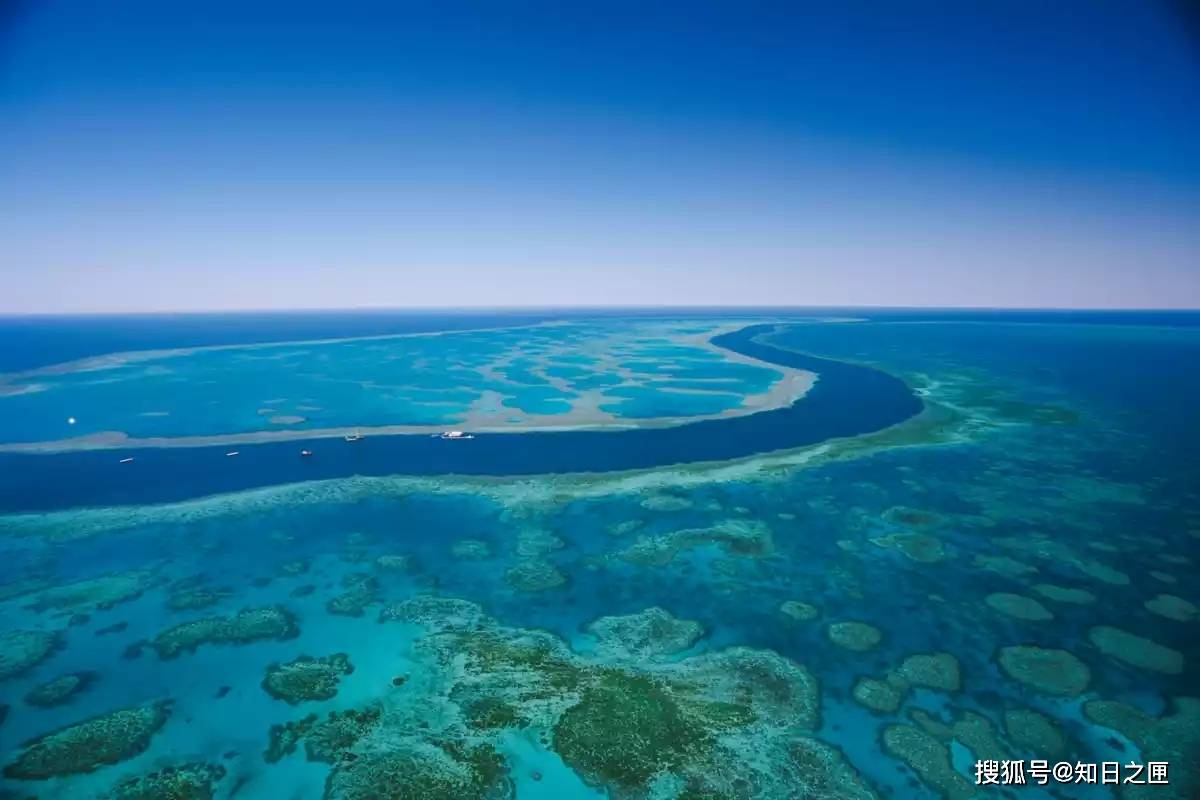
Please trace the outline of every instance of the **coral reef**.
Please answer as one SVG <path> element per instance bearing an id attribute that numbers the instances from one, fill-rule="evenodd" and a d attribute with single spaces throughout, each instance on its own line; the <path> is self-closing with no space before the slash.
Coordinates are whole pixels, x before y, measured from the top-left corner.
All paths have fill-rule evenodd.
<path id="1" fill-rule="evenodd" d="M 15 677 L 29 670 L 49 657 L 61 644 L 61 634 L 50 631 L 17 629 L 0 634 L 0 681 Z"/>
<path id="2" fill-rule="evenodd" d="M 105 800 L 209 800 L 213 798 L 216 786 L 225 776 L 226 770 L 220 765 L 195 762 L 171 766 L 143 775 L 132 777 L 122 781 L 106 795 Z"/>
<path id="3" fill-rule="evenodd" d="M 1078 588 L 1062 587 L 1054 584 L 1040 583 L 1033 586 L 1032 590 L 1043 597 L 1056 602 L 1082 605 L 1094 603 L 1096 599 L 1094 594 L 1086 590 Z"/>
<path id="4" fill-rule="evenodd" d="M 1159 594 L 1144 603 L 1144 607 L 1151 612 L 1170 619 L 1181 622 L 1189 622 L 1194 620 L 1200 612 L 1196 605 L 1187 600 L 1171 594 Z"/>
<path id="5" fill-rule="evenodd" d="M 936 652 L 928 654 L 914 654 L 904 659 L 897 671 L 898 675 L 911 685 L 946 692 L 958 692 L 961 687 L 961 671 L 958 661 L 952 654 L 944 652 Z"/>
<path id="6" fill-rule="evenodd" d="M 953 768 L 949 747 L 933 735 L 915 726 L 906 724 L 895 724 L 885 728 L 882 735 L 883 748 L 885 752 L 902 760 L 912 768 L 924 782 L 933 787 L 947 800 L 964 800 L 974 795 L 974 787 Z"/>
<path id="7" fill-rule="evenodd" d="M 992 555 L 978 554 L 973 559 L 974 566 L 1011 578 L 1022 578 L 1037 572 L 1038 568 L 1024 563 L 1004 555 L 996 556 Z"/>
<path id="8" fill-rule="evenodd" d="M 950 555 L 940 538 L 932 535 L 921 533 L 892 533 L 885 536 L 873 538 L 869 541 L 882 548 L 895 550 L 909 559 L 921 563 L 935 563 L 945 560 Z"/>
<path id="9" fill-rule="evenodd" d="M 530 558 L 519 562 L 505 572 L 505 579 L 508 584 L 521 591 L 530 592 L 544 591 L 562 586 L 566 583 L 566 576 L 555 566 L 550 562 L 537 558 Z"/>
<path id="10" fill-rule="evenodd" d="M 707 546 L 720 546 L 728 555 L 750 558 L 759 558 L 770 554 L 774 548 L 770 529 L 764 522 L 732 519 L 723 521 L 709 528 L 685 529 L 658 536 L 643 536 L 617 556 L 630 563 L 646 566 L 660 566 L 668 564 L 683 550 Z"/>
<path id="11" fill-rule="evenodd" d="M 259 640 L 270 639 L 284 640 L 296 637 L 299 632 L 295 617 L 284 607 L 276 605 L 257 608 L 247 608 L 228 616 L 215 616 L 179 624 L 160 633 L 149 643 L 162 659 L 173 658 L 184 652 L 193 652 L 202 644 L 243 644 Z"/>
<path id="12" fill-rule="evenodd" d="M 1065 752 L 1067 743 L 1057 723 L 1052 719 L 1032 709 L 1009 709 L 1004 716 L 1004 725 L 1007 736 L 1016 746 L 1040 757 L 1055 757 Z"/>
<path id="13" fill-rule="evenodd" d="M 895 682 L 868 677 L 862 677 L 854 684 L 852 695 L 856 701 L 868 709 L 882 713 L 894 713 L 900 708 L 908 692 L 908 686 L 900 682 Z"/>
<path id="14" fill-rule="evenodd" d="M 1086 717 L 1094 723 L 1117 730 L 1139 746 L 1144 761 L 1164 761 L 1170 764 L 1169 785 L 1122 785 L 1122 797 L 1128 800 L 1186 800 L 1200 795 L 1200 698 L 1178 697 L 1173 700 L 1171 713 L 1153 717 L 1138 709 L 1117 701 L 1093 700 L 1084 704 L 1083 710 Z"/>
<path id="15" fill-rule="evenodd" d="M 324 797 L 328 800 L 407 800 L 411 798 L 425 800 L 506 800 L 514 795 L 504 761 L 492 746 L 485 744 L 470 746 L 453 741 L 404 741 L 383 749 L 366 751 L 350 761 L 341 761 L 328 777 Z"/>
<path id="16" fill-rule="evenodd" d="M 356 617 L 362 616 L 366 607 L 379 602 L 378 590 L 379 586 L 378 582 L 372 575 L 361 573 L 346 574 L 342 579 L 341 584 L 345 591 L 328 600 L 326 604 L 326 610 L 331 614 Z"/>
<path id="17" fill-rule="evenodd" d="M 333 764 L 342 760 L 346 753 L 378 727 L 382 711 L 374 705 L 366 708 L 330 712 L 323 721 L 317 714 L 311 714 L 297 721 L 270 727 L 268 748 L 263 757 L 269 763 L 273 763 L 294 752 L 298 745 L 303 741 L 307 760 Z"/>
<path id="18" fill-rule="evenodd" d="M 327 700 L 336 696 L 341 677 L 352 673 L 354 669 L 346 653 L 338 653 L 321 658 L 315 658 L 303 655 L 290 662 L 282 664 L 274 663 L 268 666 L 261 687 L 273 697 L 293 705 L 310 700 Z"/>
<path id="19" fill-rule="evenodd" d="M 77 773 L 89 772 L 101 766 L 118 763 L 145 751 L 155 733 L 164 725 L 170 715 L 170 701 L 161 701 L 147 705 L 117 710 L 50 732 L 28 743 L 21 752 L 3 771 L 5 777 L 23 780 L 40 780 Z"/>
<path id="20" fill-rule="evenodd" d="M 402 554 L 386 554 L 378 556 L 375 560 L 375 566 L 382 571 L 389 572 L 408 572 L 412 567 L 412 560 L 411 556 Z"/>
<path id="21" fill-rule="evenodd" d="M 938 652 L 927 654 L 915 654 L 905 658 L 901 665 L 887 674 L 883 680 L 870 677 L 860 677 L 853 689 L 853 696 L 856 701 L 871 710 L 881 713 L 893 713 L 898 710 L 913 687 L 920 687 L 951 693 L 959 691 L 961 687 L 961 671 L 957 659 L 949 653 Z"/>
<path id="22" fill-rule="evenodd" d="M 874 649 L 882 640 L 882 632 L 877 628 L 869 624 L 857 621 L 842 621 L 829 624 L 827 631 L 827 635 L 832 642 L 842 648 L 857 652 L 864 652 Z"/>
<path id="23" fill-rule="evenodd" d="M 146 569 L 138 569 L 113 573 L 62 585 L 57 585 L 41 592 L 28 607 L 38 612 L 50 610 L 71 614 L 109 609 L 121 603 L 134 599 L 161 582 L 154 570 Z"/>
<path id="24" fill-rule="evenodd" d="M 65 674 L 33 688 L 25 695 L 24 700 L 27 704 L 39 707 L 52 707 L 66 702 L 75 695 L 87 688 L 97 677 L 95 673 L 83 671 Z"/>
<path id="25" fill-rule="evenodd" d="M 754 797 L 785 800 L 807 786 L 828 798 L 871 798 L 875 796 L 836 749 L 797 734 L 818 728 L 820 700 L 817 682 L 804 668 L 774 652 L 740 647 L 678 659 L 643 658 L 614 665 L 599 654 L 579 655 L 556 636 L 542 631 L 505 628 L 477 615 L 479 609 L 469 604 L 471 625 L 442 622 L 429 610 L 424 615 L 428 634 L 416 640 L 416 653 L 437 666 L 438 680 L 450 680 L 449 697 L 461 710 L 460 718 L 473 737 L 517 726 L 545 732 L 549 745 L 588 782 L 605 787 L 613 798 L 674 797 L 728 799 Z M 606 619 L 600 630 L 620 630 L 623 648 L 633 641 L 638 650 L 662 651 L 646 633 L 647 623 L 665 622 L 673 648 L 690 639 L 694 629 L 679 639 L 678 620 L 653 612 Z M 385 741 L 382 730 L 354 747 L 360 758 L 372 751 L 374 740 Z M 463 610 L 448 605 L 451 616 L 460 619 Z M 437 741 L 444 741 L 449 731 L 440 731 Z M 757 755 L 747 764 L 745 752 Z"/>
<path id="26" fill-rule="evenodd" d="M 998 662 L 1004 673 L 1013 679 L 1045 693 L 1075 697 L 1086 689 L 1091 679 L 1090 669 L 1072 653 L 1059 649 L 1047 649 L 1031 645 L 1001 647 L 997 655 Z"/>
<path id="27" fill-rule="evenodd" d="M 526 528 L 521 529 L 517 538 L 516 554 L 522 559 L 539 558 L 564 547 L 564 542 L 558 537 L 546 531 L 536 528 Z"/>
<path id="28" fill-rule="evenodd" d="M 459 560 L 483 560 L 491 557 L 491 548 L 485 541 L 474 539 L 463 539 L 454 543 L 451 549 L 452 555 Z"/>
<path id="29" fill-rule="evenodd" d="M 167 596 L 166 604 L 168 608 L 175 611 L 198 610 L 214 605 L 233 593 L 227 588 L 217 589 L 198 587 L 173 591 Z"/>
<path id="30" fill-rule="evenodd" d="M 596 651 L 601 657 L 614 660 L 628 660 L 652 658 L 670 655 L 691 648 L 704 632 L 703 626 L 696 622 L 678 619 L 662 608 L 652 607 L 631 615 L 602 617 L 589 625 L 586 629 L 598 639 Z"/>
<path id="31" fill-rule="evenodd" d="M 1029 621 L 1048 621 L 1053 619 L 1053 614 L 1035 599 L 1021 595 L 1009 593 L 993 593 L 986 596 L 985 603 L 993 609 L 1013 618 Z"/>
<path id="32" fill-rule="evenodd" d="M 793 620 L 798 621 L 810 621 L 820 617 L 820 612 L 817 607 L 805 602 L 796 600 L 783 601 L 779 608 L 780 613 Z"/>
<path id="33" fill-rule="evenodd" d="M 1094 646 L 1110 657 L 1143 670 L 1175 675 L 1183 672 L 1184 658 L 1180 652 L 1148 639 L 1111 626 L 1095 626 L 1089 630 L 1088 638 Z"/>
<path id="34" fill-rule="evenodd" d="M 458 598 L 441 597 L 433 595 L 418 595 L 382 608 L 379 617 L 379 622 L 396 621 L 419 625 L 436 630 L 448 630 L 471 629 L 478 627 L 484 619 L 484 612 L 478 604 Z"/>

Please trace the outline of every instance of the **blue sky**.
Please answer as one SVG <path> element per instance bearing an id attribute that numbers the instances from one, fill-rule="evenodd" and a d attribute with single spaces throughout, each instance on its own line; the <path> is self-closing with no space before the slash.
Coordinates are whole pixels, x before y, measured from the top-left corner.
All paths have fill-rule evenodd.
<path id="1" fill-rule="evenodd" d="M 665 304 L 926 305 L 1200 307 L 1200 43 L 1171 6 L 1133 0 L 1084 2 L 606 3 L 285 3 L 48 0 L 19 4 L 0 23 L 0 312 L 383 306 Z"/>

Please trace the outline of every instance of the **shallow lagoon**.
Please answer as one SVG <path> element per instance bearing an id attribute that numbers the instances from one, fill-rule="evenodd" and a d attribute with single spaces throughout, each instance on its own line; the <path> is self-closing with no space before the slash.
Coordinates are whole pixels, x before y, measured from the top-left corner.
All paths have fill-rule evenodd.
<path id="1" fill-rule="evenodd" d="M 1178 701 L 1196 686 L 1195 562 L 1200 555 L 1194 452 L 1200 431 L 1186 398 L 1195 395 L 1200 331 L 1183 326 L 1024 325 L 988 318 L 968 322 L 796 325 L 764 338 L 773 345 L 874 366 L 903 378 L 924 395 L 926 412 L 886 431 L 730 462 L 591 476 L 477 477 L 343 477 L 168 503 L 3 516 L 5 620 L 12 630 L 58 631 L 61 646 L 26 671 L 1 682 L 3 761 L 12 764 L 27 739 L 98 714 L 168 698 L 175 704 L 144 750 L 93 772 L 43 780 L 6 780 L 16 796 L 91 797 L 128 778 L 186 762 L 220 766 L 215 797 L 357 796 L 351 777 L 381 749 L 410 754 L 403 776 L 439 788 L 430 771 L 459 780 L 450 796 L 586 797 L 699 796 L 730 797 L 965 797 L 972 793 L 970 763 L 980 755 L 1071 760 L 1172 760 L 1172 796 L 1185 797 L 1196 766 L 1183 759 L 1200 726 L 1194 707 Z M 142 643 L 183 622 L 274 605 L 295 616 L 297 636 L 235 644 L 206 643 L 166 661 Z M 382 714 L 331 762 L 308 760 L 305 742 L 273 764 L 265 760 L 270 728 L 316 713 L 378 707 Z M 330 699 L 285 703 L 261 689 L 268 665 L 341 652 L 355 665 Z M 1080 693 L 1006 672 L 1006 648 L 1029 646 L 1071 653 L 1088 672 Z M 604 704 L 613 674 L 631 703 L 654 686 L 676 686 L 676 712 L 704 747 L 685 747 L 666 739 L 659 719 Z M 704 628 L 672 645 L 673 624 L 659 621 L 650 640 L 634 625 L 616 650 L 588 626 L 603 616 L 638 614 L 653 606 Z M 95 678 L 60 706 L 32 707 L 24 695 L 59 675 L 85 671 Z M 939 652 L 954 657 L 961 685 L 932 688 L 906 658 Z M 476 602 L 486 617 L 464 618 L 462 608 L 394 609 L 406 599 L 430 595 Z M 1135 663 L 1101 647 L 1107 627 L 1129 632 L 1178 656 L 1135 642 Z M 869 707 L 856 687 L 867 677 L 899 687 L 896 708 Z M 1013 616 L 998 595 L 1034 600 L 1052 616 Z M 439 660 L 442 645 L 485 658 L 478 669 Z M 211 590 L 211 605 L 173 610 L 168 602 L 198 590 Z M 104 574 L 126 577 L 74 593 L 55 585 Z M 638 750 L 638 725 L 659 733 L 660 749 Z M 1108 788 L 1069 786 L 1061 795 L 1111 797 Z M 585 756 L 620 751 L 631 772 Z M 463 755 L 495 752 L 503 775 L 489 778 L 488 760 Z M 665 766 L 652 778 L 632 769 L 647 760 Z M 865 623 L 880 632 L 877 644 L 859 630 L 839 623 Z M 584 725 L 592 708 L 612 729 Z M 1138 711 L 1116 714 L 1103 701 L 1119 701 Z M 921 759 L 905 757 L 912 740 L 923 744 Z M 530 635 L 552 637 L 530 651 Z"/>
<path id="2" fill-rule="evenodd" d="M 696 324 L 655 320 L 617 322 L 577 320 L 511 328 L 261 344 L 254 343 L 104 355 L 5 375 L 0 383 L 0 444 L 105 436 L 163 440 L 272 432 L 334 431 L 355 426 L 421 428 L 467 427 L 473 430 L 588 425 L 597 427 L 744 413 L 789 402 L 805 388 L 773 401 L 766 395 L 790 374 L 760 362 L 736 361 L 706 343 L 720 325 L 711 322 L 697 334 Z"/>

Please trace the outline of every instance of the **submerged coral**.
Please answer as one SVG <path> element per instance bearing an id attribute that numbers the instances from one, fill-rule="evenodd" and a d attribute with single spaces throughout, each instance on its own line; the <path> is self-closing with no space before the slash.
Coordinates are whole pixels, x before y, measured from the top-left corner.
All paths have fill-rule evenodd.
<path id="1" fill-rule="evenodd" d="M 635 614 L 603 617 L 590 624 L 586 629 L 598 639 L 597 654 L 605 658 L 620 660 L 643 659 L 668 655 L 689 649 L 704 633 L 703 626 L 694 621 L 678 619 L 662 608 L 652 607 Z"/>
<path id="2" fill-rule="evenodd" d="M 518 726 L 545 733 L 549 746 L 590 783 L 606 788 L 614 798 L 648 798 L 674 786 L 679 797 L 742 798 L 753 794 L 772 800 L 786 800 L 805 787 L 819 787 L 821 797 L 870 798 L 875 796 L 834 748 L 796 734 L 818 728 L 820 701 L 817 682 L 805 668 L 772 651 L 735 648 L 677 659 L 636 658 L 614 665 L 601 654 L 580 655 L 554 635 L 540 631 L 505 628 L 470 614 L 472 625 L 461 625 L 462 609 L 444 602 L 455 622 L 439 621 L 430 606 L 423 615 L 429 633 L 416 641 L 416 654 L 432 659 L 442 680 L 450 681 L 449 697 L 460 707 L 463 723 L 474 736 Z M 609 618 L 598 627 L 605 638 L 620 637 L 622 647 L 652 653 L 665 651 L 657 640 L 664 634 L 670 651 L 689 641 L 696 630 L 661 611 L 623 617 Z M 382 732 L 358 743 L 354 752 L 364 758 Z M 747 765 L 743 753 L 763 754 Z M 654 633 L 654 621 L 665 622 L 665 630 Z"/>
<path id="3" fill-rule="evenodd" d="M 1164 761 L 1170 764 L 1169 784 L 1122 786 L 1122 796 L 1131 800 L 1153 799 L 1164 800 L 1183 800 L 1196 797 L 1200 792 L 1200 699 L 1189 697 L 1178 697 L 1173 700 L 1171 712 L 1155 718 L 1134 707 L 1115 701 L 1093 700 L 1084 704 L 1083 710 L 1086 717 L 1094 723 L 1117 730 L 1138 745 L 1145 761 Z"/>
<path id="4" fill-rule="evenodd" d="M 783 601 L 778 610 L 787 617 L 793 620 L 800 621 L 810 621 L 815 619 L 820 616 L 820 612 L 817 607 L 805 602 L 796 600 Z"/>
<path id="5" fill-rule="evenodd" d="M 404 554 L 385 554 L 378 556 L 375 560 L 375 566 L 382 571 L 391 572 L 408 572 L 412 567 L 412 557 Z"/>
<path id="6" fill-rule="evenodd" d="M 940 538 L 929 534 L 919 533 L 892 533 L 881 537 L 873 538 L 869 541 L 882 548 L 896 550 L 909 559 L 921 563 L 935 563 L 945 560 L 950 554 Z"/>
<path id="7" fill-rule="evenodd" d="M 898 710 L 912 688 L 917 687 L 952 693 L 961 689 L 961 671 L 957 659 L 949 653 L 938 652 L 927 654 L 916 654 L 909 656 L 895 669 L 889 672 L 882 680 L 868 676 L 860 677 L 853 688 L 852 695 L 857 702 L 871 710 L 881 713 L 893 713 Z"/>
<path id="8" fill-rule="evenodd" d="M 958 660 L 951 654 L 944 651 L 926 654 L 916 654 L 906 657 L 897 670 L 897 674 L 911 685 L 946 692 L 957 692 L 961 687 L 961 672 Z"/>
<path id="9" fill-rule="evenodd" d="M 380 611 L 379 622 L 399 621 L 435 629 L 468 629 L 478 627 L 484 617 L 484 612 L 478 604 L 463 599 L 428 595 L 418 595 L 400 602 L 389 605 Z"/>
<path id="10" fill-rule="evenodd" d="M 150 643 L 162 659 L 173 658 L 184 652 L 193 652 L 202 644 L 242 644 L 265 639 L 285 640 L 296 637 L 299 632 L 295 617 L 286 609 L 278 605 L 255 608 L 247 608 L 229 616 L 209 617 L 176 625 L 158 634 Z"/>
<path id="11" fill-rule="evenodd" d="M 106 796 L 106 800 L 212 800 L 217 785 L 226 775 L 226 769 L 219 765 L 196 762 L 166 767 L 144 775 L 135 776 L 122 781 Z"/>
<path id="12" fill-rule="evenodd" d="M 680 551 L 705 546 L 719 546 L 729 555 L 751 558 L 765 557 L 773 550 L 773 543 L 770 529 L 764 522 L 733 519 L 729 519 L 708 528 L 686 529 L 654 537 L 642 536 L 632 545 L 619 553 L 619 557 L 628 562 L 645 566 L 660 566 L 670 563 Z"/>
<path id="13" fill-rule="evenodd" d="M 996 657 L 1003 672 L 1011 678 L 1045 693 L 1069 696 L 1075 696 L 1086 690 L 1091 678 L 1090 669 L 1072 653 L 1059 649 L 1047 649 L 1031 645 L 1001 647 Z"/>
<path id="14" fill-rule="evenodd" d="M 1009 709 L 1004 716 L 1004 725 L 1007 736 L 1015 745 L 1041 757 L 1056 757 L 1066 750 L 1066 741 L 1057 723 L 1052 719 L 1032 709 Z"/>
<path id="15" fill-rule="evenodd" d="M 263 757 L 270 764 L 294 752 L 297 746 L 303 741 L 307 760 L 335 764 L 361 740 L 368 736 L 379 724 L 382 712 L 376 705 L 365 708 L 331 712 L 322 720 L 317 714 L 311 714 L 298 721 L 272 726 L 269 731 L 268 748 Z"/>
<path id="16" fill-rule="evenodd" d="M 40 707 L 52 707 L 63 703 L 83 690 L 97 678 L 96 673 L 83 671 L 63 675 L 35 687 L 25 695 L 24 700 L 28 704 Z"/>
<path id="17" fill-rule="evenodd" d="M 530 558 L 519 562 L 505 572 L 505 581 L 518 590 L 528 592 L 535 592 L 544 591 L 562 586 L 567 582 L 566 576 L 553 564 L 539 558 Z"/>
<path id="18" fill-rule="evenodd" d="M 860 677 L 852 689 L 852 695 L 855 700 L 868 709 L 882 713 L 894 713 L 900 708 L 908 692 L 908 686 L 904 683 L 899 681 L 881 680 L 869 677 Z"/>
<path id="19" fill-rule="evenodd" d="M 1032 587 L 1033 591 L 1045 598 L 1056 602 L 1082 605 L 1094 603 L 1096 599 L 1094 594 L 1084 589 L 1058 586 L 1053 584 L 1039 583 Z"/>
<path id="20" fill-rule="evenodd" d="M 149 589 L 161 582 L 155 571 L 147 569 L 136 569 L 123 572 L 117 572 L 49 588 L 39 594 L 29 607 L 37 612 L 50 610 L 68 613 L 76 613 L 109 609 L 123 602 L 135 599 Z"/>
<path id="21" fill-rule="evenodd" d="M 1048 621 L 1053 619 L 1053 614 L 1035 599 L 1022 595 L 1007 593 L 993 593 L 986 596 L 985 601 L 987 605 L 993 609 L 1013 618 L 1029 621 Z"/>
<path id="22" fill-rule="evenodd" d="M 168 595 L 166 603 L 168 608 L 177 611 L 202 609 L 214 605 L 231 594 L 230 590 L 222 588 L 217 589 L 198 587 L 174 591 Z"/>
<path id="23" fill-rule="evenodd" d="M 1088 636 L 1091 643 L 1108 656 L 1135 667 L 1150 671 L 1168 674 L 1179 674 L 1183 672 L 1184 658 L 1180 652 L 1143 637 L 1109 626 L 1095 626 L 1089 630 Z"/>
<path id="24" fill-rule="evenodd" d="M 346 574 L 342 579 L 341 584 L 345 591 L 328 600 L 326 604 L 326 610 L 332 614 L 357 617 L 362 616 L 366 607 L 377 603 L 380 599 L 378 594 L 379 586 L 378 580 L 369 574 L 359 573 Z"/>
<path id="25" fill-rule="evenodd" d="M 964 800 L 974 795 L 974 787 L 961 775 L 953 767 L 948 746 L 930 733 L 910 724 L 896 724 L 885 727 L 882 737 L 884 751 L 904 761 L 920 776 L 923 781 L 933 787 L 947 800 Z"/>
<path id="26" fill-rule="evenodd" d="M 1171 594 L 1159 594 L 1144 603 L 1144 607 L 1151 612 L 1170 619 L 1181 622 L 1189 622 L 1195 619 L 1200 612 L 1196 605 L 1187 600 Z"/>
<path id="27" fill-rule="evenodd" d="M 452 555 L 459 560 L 483 560 L 491 557 L 491 550 L 489 545 L 485 541 L 474 539 L 463 539 L 456 542 L 451 549 Z"/>
<path id="28" fill-rule="evenodd" d="M 29 670 L 49 657 L 61 644 L 61 635 L 57 632 L 37 630 L 11 630 L 0 634 L 0 681 L 17 676 Z"/>
<path id="29" fill-rule="evenodd" d="M 869 624 L 857 621 L 842 621 L 829 624 L 827 631 L 828 637 L 835 644 L 845 649 L 857 652 L 864 652 L 874 649 L 882 640 L 882 632 L 877 628 Z"/>
<path id="30" fill-rule="evenodd" d="M 346 653 L 338 653 L 321 658 L 302 656 L 283 664 L 274 663 L 268 666 L 261 686 L 271 696 L 293 705 L 310 700 L 327 700 L 336 696 L 341 677 L 352 673 L 354 669 Z"/>
<path id="31" fill-rule="evenodd" d="M 387 748 L 367 751 L 352 760 L 339 763 L 328 778 L 324 797 L 328 800 L 406 800 L 411 797 L 426 800 L 505 800 L 512 797 L 513 791 L 504 760 L 490 744 L 471 745 L 448 741 L 403 741 Z"/>
<path id="32" fill-rule="evenodd" d="M 40 780 L 77 773 L 89 772 L 101 766 L 118 763 L 145 751 L 153 736 L 170 717 L 170 701 L 160 701 L 147 705 L 110 712 L 48 733 L 32 741 L 2 772 L 7 777 L 24 780 Z"/>

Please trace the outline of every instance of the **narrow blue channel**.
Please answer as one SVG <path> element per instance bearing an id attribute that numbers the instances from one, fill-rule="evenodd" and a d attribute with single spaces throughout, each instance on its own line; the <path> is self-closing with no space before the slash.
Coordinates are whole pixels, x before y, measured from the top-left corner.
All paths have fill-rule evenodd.
<path id="1" fill-rule="evenodd" d="M 903 381 L 879 370 L 777 348 L 755 339 L 778 326 L 757 324 L 713 339 L 718 346 L 768 362 L 816 372 L 820 378 L 806 396 L 789 407 L 732 418 L 702 421 L 671 428 L 612 431 L 529 432 L 481 435 L 471 441 L 451 442 L 424 435 L 377 436 L 350 445 L 335 438 L 238 446 L 239 458 L 225 458 L 229 446 L 96 451 L 59 454 L 0 454 L 0 510 L 11 512 L 86 506 L 159 503 L 276 484 L 360 475 L 511 475 L 616 471 L 733 459 L 877 431 L 913 417 L 923 404 Z M 299 458 L 303 446 L 314 451 L 314 458 Z M 117 459 L 132 456 L 136 462 L 118 467 Z"/>

